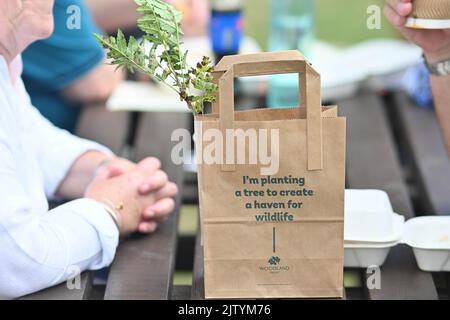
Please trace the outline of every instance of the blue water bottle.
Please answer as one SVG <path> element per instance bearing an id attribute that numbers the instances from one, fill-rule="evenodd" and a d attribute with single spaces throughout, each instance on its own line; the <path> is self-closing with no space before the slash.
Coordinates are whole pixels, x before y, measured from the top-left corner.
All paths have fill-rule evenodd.
<path id="1" fill-rule="evenodd" d="M 271 0 L 271 17 L 269 41 L 269 51 L 298 50 L 308 57 L 311 53 L 311 47 L 314 40 L 315 30 L 315 9 L 314 0 Z M 288 75 L 280 75 L 272 76 L 269 82 L 268 107 L 293 107 L 299 105 L 298 88 L 298 75 L 292 74 Z"/>
<path id="2" fill-rule="evenodd" d="M 239 53 L 241 43 L 243 35 L 243 25 L 242 0 L 213 0 L 211 5 L 212 11 L 211 15 L 210 34 L 212 44 L 212 48 L 215 55 L 216 62 L 220 61 L 221 58 L 226 55 L 233 55 Z"/>

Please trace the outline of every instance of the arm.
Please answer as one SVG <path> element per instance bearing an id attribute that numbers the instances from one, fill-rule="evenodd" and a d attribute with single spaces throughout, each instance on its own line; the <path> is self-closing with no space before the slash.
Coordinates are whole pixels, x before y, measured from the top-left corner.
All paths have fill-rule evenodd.
<path id="1" fill-rule="evenodd" d="M 86 3 L 98 25 L 108 33 L 116 33 L 118 28 L 125 30 L 135 28 L 137 19 L 139 18 L 139 14 L 136 12 L 137 6 L 133 0 L 86 0 Z M 182 24 L 185 35 L 200 35 L 205 34 L 207 25 L 209 21 L 209 6 L 207 0 L 166 0 L 184 13 Z"/>
<path id="2" fill-rule="evenodd" d="M 105 147 L 94 142 L 76 137 L 64 130 L 57 128 L 41 115 L 31 104 L 29 97 L 21 80 L 16 84 L 19 88 L 17 92 L 21 99 L 24 103 L 19 111 L 25 127 L 29 128 L 25 135 L 27 143 L 34 149 L 38 159 L 43 178 L 43 183 L 45 187 L 45 192 L 48 198 L 56 196 L 68 199 L 73 199 L 83 197 L 87 187 L 92 180 L 99 165 L 106 159 L 115 157 L 111 151 Z"/>
<path id="3" fill-rule="evenodd" d="M 98 269 L 111 264 L 118 242 L 118 230 L 102 205 L 94 200 L 82 199 L 70 202 L 47 213 L 36 204 L 31 203 L 29 196 L 23 188 L 16 172 L 15 160 L 11 152 L 11 146 L 0 135 L 0 193 L 2 197 L 2 204 L 0 211 L 0 298 L 13 298 L 31 293 L 61 282 L 74 275 L 66 273 L 69 267 L 76 266 L 81 271 L 88 269 Z"/>
<path id="4" fill-rule="evenodd" d="M 110 27 L 116 25 L 115 30 L 119 26 L 123 28 L 126 26 L 126 22 L 136 24 L 137 13 L 136 12 L 136 6 L 133 0 L 89 0 L 81 7 L 83 18 L 81 22 L 81 29 L 78 36 L 82 44 L 80 47 L 78 54 L 86 56 L 87 61 L 89 56 L 96 52 L 102 53 L 103 51 L 92 35 L 100 32 L 97 27 L 108 32 Z M 124 70 L 117 70 L 116 66 L 112 66 L 103 56 L 101 60 L 86 73 L 76 78 L 61 90 L 61 94 L 69 100 L 78 103 L 86 105 L 101 102 L 105 102 L 119 83 L 124 80 L 126 74 Z M 69 40 L 70 34 L 64 34 Z M 61 24 L 58 28 L 65 28 Z M 83 63 L 82 58 L 78 63 Z M 64 11 L 59 14 L 65 14 Z"/>
<path id="5" fill-rule="evenodd" d="M 116 66 L 113 66 L 104 61 L 104 63 L 98 65 L 86 75 L 75 81 L 61 91 L 61 94 L 69 100 L 76 103 L 89 104 L 106 101 L 120 82 L 125 79 L 125 74 L 124 70 L 117 70 Z"/>
<path id="6" fill-rule="evenodd" d="M 124 79 L 125 73 L 121 70 L 116 71 L 114 66 L 109 65 L 103 49 L 92 34 L 102 32 L 95 24 L 92 17 L 83 0 L 62 0 L 55 2 L 54 12 L 55 30 L 51 37 L 34 43 L 24 52 L 24 77 L 27 84 L 34 92 L 38 92 L 38 87 L 47 92 L 55 94 L 61 94 L 70 101 L 78 105 L 83 104 L 90 104 L 98 102 L 104 102 L 122 79 Z M 71 29 L 67 27 L 67 7 L 69 3 L 79 6 L 80 12 L 80 29 Z"/>
<path id="7" fill-rule="evenodd" d="M 108 33 L 115 33 L 118 28 L 127 30 L 136 27 L 136 22 L 139 16 L 137 12 L 136 13 L 137 6 L 133 0 L 86 0 L 86 4 L 90 10 L 95 20 L 99 27 Z"/>
<path id="8" fill-rule="evenodd" d="M 422 48 L 427 60 L 432 63 L 450 58 L 450 30 L 429 30 L 413 29 L 405 27 L 406 17 L 410 15 L 413 9 L 411 0 L 386 0 L 386 5 L 384 9 L 386 17 L 400 32 L 404 37 Z M 450 76 L 442 77 L 431 76 L 431 83 L 434 99 L 436 113 L 443 133 L 445 143 L 450 154 Z"/>
<path id="9" fill-rule="evenodd" d="M 174 202 L 172 198 L 176 195 L 177 191 L 176 185 L 168 181 L 167 174 L 160 170 L 161 163 L 156 158 L 146 158 L 137 165 L 125 159 L 115 157 L 108 149 L 94 142 L 76 137 L 54 126 L 46 119 L 42 117 L 32 105 L 21 81 L 17 83 L 18 88 L 17 93 L 25 103 L 20 111 L 20 117 L 24 122 L 24 126 L 31 129 L 27 132 L 29 146 L 35 148 L 43 178 L 43 183 L 47 197 L 60 196 L 64 198 L 79 198 L 84 196 L 101 201 L 101 199 L 94 197 L 86 191 L 92 183 L 94 176 L 98 177 L 100 171 L 107 171 L 109 176 L 114 177 L 122 175 L 139 168 L 144 169 L 145 175 L 139 186 L 131 186 L 129 177 L 119 183 L 121 192 L 114 191 L 118 197 L 126 193 L 126 187 L 137 188 L 139 194 L 153 200 L 145 209 L 146 218 L 138 226 L 138 231 L 145 232 L 153 232 L 158 222 L 162 220 L 173 210 Z M 110 182 L 104 182 L 104 190 L 113 188 L 114 183 Z M 110 158 L 106 166 L 99 166 L 104 160 Z M 135 193 L 129 196 L 135 200 Z"/>
<path id="10" fill-rule="evenodd" d="M 59 185 L 57 190 L 56 195 L 65 199 L 74 199 L 82 197 L 95 175 L 95 173 L 103 162 L 111 158 L 111 156 L 102 152 L 96 151 L 87 151 L 78 158 L 71 167 L 64 179 Z"/>
<path id="11" fill-rule="evenodd" d="M 102 166 L 100 172 L 84 191 L 86 197 L 65 204 L 47 212 L 45 198 L 41 198 L 40 188 L 45 188 L 47 193 L 65 189 L 74 195 L 86 186 L 74 190 L 68 187 L 77 183 L 85 184 L 90 178 L 98 160 L 103 159 L 103 153 L 85 150 L 96 149 L 97 145 L 74 137 L 62 130 L 57 129 L 45 120 L 25 101 L 25 105 L 17 105 L 15 118 L 21 122 L 20 126 L 28 128 L 19 141 L 27 149 L 32 158 L 30 162 L 33 185 L 23 186 L 23 173 L 18 172 L 16 165 L 18 160 L 13 151 L 17 149 L 14 131 L 10 131 L 6 122 L 0 125 L 0 193 L 2 201 L 0 208 L 0 298 L 14 298 L 28 294 L 62 282 L 73 275 L 74 266 L 80 271 L 105 267 L 111 263 L 117 246 L 119 233 L 125 235 L 134 231 L 153 232 L 159 219 L 165 218 L 173 209 L 173 200 L 167 197 L 173 197 L 176 191 L 158 169 L 160 163 L 151 157 L 130 169 L 129 173 L 116 171 L 113 178 L 110 173 L 105 175 L 101 172 L 113 172 Z M 115 204 L 124 202 L 124 208 L 117 213 L 121 218 L 117 226 L 106 208 L 105 198 Z M 149 186 L 142 192 L 138 193 L 139 186 Z M 17 92 L 19 100 L 24 92 Z M 32 187 L 33 195 L 26 191 Z"/>
<path id="12" fill-rule="evenodd" d="M 435 109 L 437 114 L 444 138 L 444 142 L 447 148 L 448 153 L 450 154 L 450 89 L 450 76 L 442 77 L 431 76 L 431 85 L 434 98 Z M 450 58 L 450 51 L 449 56 Z"/>
<path id="13" fill-rule="evenodd" d="M 66 204 L 44 214 L 33 210 L 25 201 L 18 202 L 7 212 L 3 207 L 0 211 L 0 241 L 1 245 L 0 256 L 0 299 L 19 297 L 60 283 L 75 275 L 66 271 L 75 266 L 81 271 L 100 269 L 110 264 L 114 256 L 118 241 L 118 231 L 112 220 L 102 206 L 94 201 L 87 199 L 81 199 Z M 16 198 L 18 194 L 7 194 Z M 9 226 L 13 224 L 13 229 Z"/>

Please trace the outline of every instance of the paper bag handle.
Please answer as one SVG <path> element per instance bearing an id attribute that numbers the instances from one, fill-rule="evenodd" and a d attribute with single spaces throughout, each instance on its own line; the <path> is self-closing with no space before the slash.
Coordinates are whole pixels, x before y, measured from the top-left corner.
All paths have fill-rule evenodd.
<path id="1" fill-rule="evenodd" d="M 252 76 L 291 73 L 299 73 L 299 93 L 301 97 L 302 104 L 306 109 L 307 130 L 306 134 L 307 140 L 307 168 L 309 171 L 316 170 L 321 170 L 323 166 L 322 153 L 322 125 L 321 108 L 320 75 L 303 59 L 273 59 L 269 61 L 244 62 L 234 64 L 219 77 L 215 75 L 215 81 L 218 81 L 219 87 L 218 101 L 214 105 L 213 113 L 215 110 L 219 115 L 219 126 L 223 136 L 225 138 L 227 129 L 234 129 L 234 78 L 244 76 Z M 222 171 L 235 171 L 235 164 L 222 164 Z M 302 81 L 300 81 L 300 75 L 303 75 Z"/>

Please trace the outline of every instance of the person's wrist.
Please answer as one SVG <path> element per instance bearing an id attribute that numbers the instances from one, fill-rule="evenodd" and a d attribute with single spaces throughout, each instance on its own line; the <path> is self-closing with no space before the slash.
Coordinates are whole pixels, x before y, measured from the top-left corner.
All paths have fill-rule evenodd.
<path id="1" fill-rule="evenodd" d="M 107 212 L 108 213 L 115 224 L 118 230 L 120 235 L 124 235 L 124 231 L 122 215 L 121 211 L 122 211 L 124 206 L 123 203 L 115 204 L 110 200 L 105 198 L 99 201 L 104 207 Z"/>
<path id="2" fill-rule="evenodd" d="M 108 167 L 111 162 L 112 161 L 116 158 L 115 156 L 107 155 L 105 155 L 105 157 L 99 161 L 95 168 L 94 173 L 94 177 L 98 172 L 98 171 L 104 168 Z"/>
<path id="3" fill-rule="evenodd" d="M 441 50 L 435 51 L 425 51 L 424 49 L 424 55 L 426 59 L 427 62 L 431 64 L 436 63 L 450 59 L 450 45 L 449 47 Z"/>

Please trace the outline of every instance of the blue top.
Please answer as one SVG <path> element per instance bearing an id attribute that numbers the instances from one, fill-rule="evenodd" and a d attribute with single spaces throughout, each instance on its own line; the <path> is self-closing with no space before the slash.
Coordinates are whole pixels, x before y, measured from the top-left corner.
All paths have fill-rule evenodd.
<path id="1" fill-rule="evenodd" d="M 70 131 L 74 130 L 80 111 L 80 106 L 70 102 L 63 98 L 59 92 L 85 75 L 99 64 L 104 58 L 104 51 L 94 38 L 93 33 L 101 33 L 96 26 L 88 10 L 84 4 L 83 0 L 56 0 L 53 11 L 55 30 L 50 38 L 33 43 L 23 54 L 24 67 L 23 78 L 24 82 L 33 104 L 47 118 L 57 126 Z"/>

